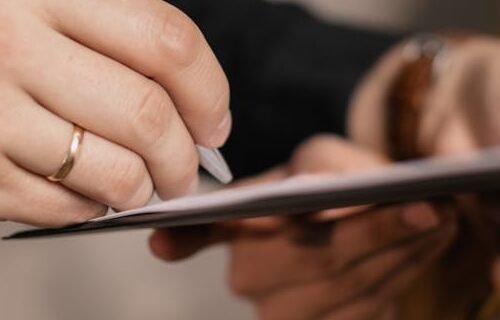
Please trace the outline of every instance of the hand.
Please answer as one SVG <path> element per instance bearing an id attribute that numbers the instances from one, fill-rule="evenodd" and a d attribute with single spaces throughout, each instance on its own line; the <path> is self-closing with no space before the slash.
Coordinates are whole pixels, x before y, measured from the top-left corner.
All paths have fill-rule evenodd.
<path id="1" fill-rule="evenodd" d="M 428 204 L 410 204 L 385 208 L 377 208 L 361 212 L 351 218 L 331 223 L 320 223 L 297 219 L 273 234 L 237 238 L 232 245 L 232 269 L 231 280 L 234 291 L 252 301 L 256 306 L 260 319 L 281 320 L 336 319 L 343 320 L 388 319 L 388 313 L 397 310 L 396 299 L 425 271 L 440 257 L 453 238 L 454 226 Z M 437 227 L 439 218 L 444 225 Z"/>
<path id="2" fill-rule="evenodd" d="M 231 241 L 231 286 L 235 292 L 253 302 L 261 319 L 285 320 L 314 319 L 392 319 L 396 299 L 424 271 L 437 260 L 454 237 L 454 213 L 423 203 L 387 207 L 368 207 L 326 211 L 315 214 L 285 218 L 265 218 L 221 224 L 209 227 L 183 228 L 157 231 L 151 239 L 152 250 L 160 258 L 171 261 L 186 257 L 211 244 L 223 241 Z M 384 159 L 332 137 L 324 136 L 306 142 L 298 149 L 288 165 L 246 183 L 260 183 L 281 179 L 289 175 L 308 173 L 341 173 L 365 170 L 384 165 Z M 342 215 L 344 219 L 336 221 Z"/>
<path id="3" fill-rule="evenodd" d="M 426 105 L 422 106 L 422 114 L 416 136 L 420 153 L 431 157 L 464 154 L 500 144 L 500 110 L 497 105 L 498 95 L 496 88 L 500 83 L 500 71 L 499 66 L 500 40 L 494 38 L 472 37 L 454 45 L 447 59 L 448 68 L 441 73 L 429 92 Z M 427 276 L 428 287 L 423 291 L 421 287 L 406 296 L 411 309 L 404 319 L 462 319 L 474 309 L 477 309 L 479 301 L 489 294 L 491 286 L 489 270 L 497 251 L 499 221 L 497 217 L 499 212 L 498 191 L 487 194 L 460 196 L 456 197 L 454 206 L 460 220 L 459 238 L 441 266 Z M 387 54 L 366 78 L 353 99 L 350 123 L 352 137 L 358 143 L 375 151 L 385 153 L 389 148 L 389 143 L 385 138 L 385 97 L 404 62 L 402 48 L 398 47 Z M 469 288 L 465 291 L 455 290 L 457 286 Z M 419 301 L 427 306 L 415 305 L 415 301 Z M 427 299 L 431 291 L 433 299 Z M 469 277 L 470 273 L 478 276 Z"/>
<path id="4" fill-rule="evenodd" d="M 452 155 L 469 153 L 479 149 L 500 144 L 500 110 L 498 106 L 498 92 L 497 88 L 500 83 L 500 39 L 482 36 L 475 36 L 451 43 L 451 52 L 445 59 L 446 68 L 438 74 L 437 80 L 428 93 L 427 102 L 421 109 L 422 112 L 416 139 L 421 153 L 430 156 Z M 387 54 L 366 77 L 354 96 L 351 108 L 349 124 L 351 137 L 358 143 L 375 151 L 386 153 L 390 142 L 386 140 L 385 133 L 387 125 L 385 121 L 387 107 L 385 101 L 393 82 L 406 61 L 403 54 L 404 46 L 398 46 Z"/>
<path id="5" fill-rule="evenodd" d="M 229 91 L 225 75 L 201 33 L 191 20 L 172 5 L 160 0 L 64 0 L 17 0 L 0 2 L 0 200 L 0 218 L 37 225 L 54 226 L 80 222 L 105 213 L 107 205 L 122 211 L 148 203 L 154 188 L 163 199 L 182 195 L 194 189 L 197 183 L 198 160 L 195 143 L 212 147 L 222 146 L 231 127 L 231 117 L 228 109 Z M 86 130 L 80 154 L 68 177 L 60 184 L 49 183 L 44 177 L 57 172 L 67 152 L 74 123 Z"/>

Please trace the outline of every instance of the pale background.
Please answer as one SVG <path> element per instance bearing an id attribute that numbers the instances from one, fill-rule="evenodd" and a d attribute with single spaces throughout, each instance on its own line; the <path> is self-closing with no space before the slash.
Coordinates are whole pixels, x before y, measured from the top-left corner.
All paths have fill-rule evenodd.
<path id="1" fill-rule="evenodd" d="M 19 320 L 128 320 L 145 319 L 149 320 L 172 319 L 176 320 L 215 319 L 219 320 L 232 319 L 245 320 L 254 318 L 250 307 L 232 296 L 226 287 L 225 273 L 227 258 L 224 248 L 214 248 L 188 261 L 176 264 L 165 264 L 155 259 L 149 254 L 146 242 L 149 231 L 140 231 L 53 240 L 12 242 L 0 242 L 0 319 Z M 323 18 L 386 30 L 399 30 L 430 29 L 453 25 L 460 25 L 479 28 L 492 32 L 496 29 L 499 10 L 496 1 L 490 0 L 477 1 L 467 0 L 308 0 L 311 10 Z M 0 224 L 0 235 L 5 235 L 20 227 L 10 224 Z"/>

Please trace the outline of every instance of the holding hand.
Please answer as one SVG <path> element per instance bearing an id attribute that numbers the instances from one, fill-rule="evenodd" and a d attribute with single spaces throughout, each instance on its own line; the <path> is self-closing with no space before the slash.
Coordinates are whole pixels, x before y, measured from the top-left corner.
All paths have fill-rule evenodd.
<path id="1" fill-rule="evenodd" d="M 469 153 L 476 150 L 500 144 L 500 110 L 498 106 L 498 87 L 500 83 L 500 39 L 489 37 L 478 36 L 474 37 L 442 37 L 432 41 L 439 41 L 449 49 L 436 52 L 440 56 L 432 57 L 430 70 L 424 71 L 425 67 L 419 66 L 413 74 L 414 82 L 421 82 L 414 85 L 414 90 L 407 93 L 406 101 L 411 101 L 413 105 L 395 105 L 395 109 L 414 109 L 407 112 L 413 112 L 415 131 L 406 139 L 416 146 L 419 155 L 426 157 Z M 400 123 L 404 124 L 401 118 L 389 123 L 391 110 L 387 102 L 395 83 L 400 79 L 403 68 L 416 58 L 408 56 L 409 44 L 404 44 L 388 53 L 367 76 L 355 95 L 351 104 L 350 133 L 354 141 L 377 152 L 388 154 L 394 143 L 388 135 L 388 129 Z"/>
<path id="2" fill-rule="evenodd" d="M 191 20 L 176 8 L 160 0 L 101 1 L 97 0 L 19 0 L 0 3 L 0 180 L 0 218 L 33 224 L 54 226 L 83 221 L 105 213 L 107 205 L 122 211 L 148 203 L 154 188 L 164 198 L 182 195 L 194 189 L 197 183 L 198 159 L 195 143 L 210 147 L 221 147 L 230 132 L 231 118 L 228 108 L 229 90 L 225 75 L 201 33 Z M 73 167 L 63 164 L 71 141 L 76 155 Z M 61 184 L 50 183 L 46 178 L 65 168 L 70 170 L 62 175 Z M 78 145 L 79 127 L 83 129 L 83 138 Z"/>
<path id="3" fill-rule="evenodd" d="M 434 57 L 430 72 L 426 70 L 421 58 L 417 67 L 413 59 L 408 59 L 407 44 L 390 51 L 366 78 L 353 100 L 350 124 L 352 137 L 358 143 L 377 152 L 390 155 L 395 146 L 388 133 L 390 127 L 404 126 L 405 120 L 391 117 L 391 112 L 398 108 L 400 113 L 412 114 L 411 130 L 407 130 L 408 135 L 401 140 L 409 142 L 414 152 L 410 157 L 433 157 L 466 154 L 485 148 L 498 146 L 500 142 L 500 110 L 498 106 L 498 86 L 500 82 L 500 42 L 497 38 L 477 36 L 473 37 L 450 37 L 436 38 L 448 47 L 444 55 Z M 459 238 L 443 264 L 427 277 L 428 288 L 416 290 L 407 295 L 409 309 L 404 319 L 464 319 L 484 307 L 485 299 L 492 291 L 490 269 L 499 267 L 492 263 L 498 251 L 499 204 L 498 191 L 487 194 L 455 196 L 454 206 L 460 221 Z M 387 102 L 394 88 L 406 88 L 400 85 L 403 73 L 407 79 L 413 79 L 413 84 L 408 81 L 404 99 L 407 103 L 390 106 Z M 500 311 L 497 304 L 496 309 L 490 310 L 486 319 L 497 317 Z M 412 77 L 408 76 L 408 65 L 412 65 Z M 468 290 L 455 290 L 458 286 Z M 491 301 L 497 301 L 498 297 L 491 297 Z"/>
<path id="4" fill-rule="evenodd" d="M 454 238 L 455 232 L 454 214 L 444 207 L 438 210 L 430 204 L 418 203 L 386 207 L 369 207 L 333 210 L 302 216 L 252 219 L 247 221 L 231 222 L 210 227 L 183 228 L 157 231 L 150 240 L 154 254 L 166 260 L 174 260 L 186 257 L 206 246 L 221 241 L 231 241 L 231 285 L 235 292 L 253 302 L 261 319 L 281 320 L 334 319 L 358 320 L 371 319 L 395 319 L 395 298 L 402 294 L 418 276 L 437 260 Z M 384 159 L 333 137 L 323 136 L 304 143 L 296 152 L 289 164 L 261 177 L 251 179 L 246 183 L 263 183 L 270 180 L 282 179 L 289 175 L 320 173 L 338 174 L 375 168 L 385 164 Z M 341 216 L 345 219 L 333 221 Z"/>

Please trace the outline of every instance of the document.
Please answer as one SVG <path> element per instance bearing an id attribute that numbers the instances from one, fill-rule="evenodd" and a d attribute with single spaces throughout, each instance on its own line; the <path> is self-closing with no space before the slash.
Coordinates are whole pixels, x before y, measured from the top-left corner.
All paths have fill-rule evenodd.
<path id="1" fill-rule="evenodd" d="M 299 214 L 329 209 L 371 204 L 384 204 L 405 201 L 423 200 L 458 193 L 500 189 L 500 147 L 475 154 L 450 158 L 440 158 L 389 165 L 373 171 L 340 175 L 321 175 L 293 177 L 283 181 L 266 184 L 227 189 L 206 194 L 176 199 L 133 210 L 111 214 L 82 224 L 58 229 L 35 229 L 20 232 L 4 239 L 16 239 L 81 234 L 85 233 L 144 228 L 172 227 L 214 223 L 229 220 L 265 216 Z"/>

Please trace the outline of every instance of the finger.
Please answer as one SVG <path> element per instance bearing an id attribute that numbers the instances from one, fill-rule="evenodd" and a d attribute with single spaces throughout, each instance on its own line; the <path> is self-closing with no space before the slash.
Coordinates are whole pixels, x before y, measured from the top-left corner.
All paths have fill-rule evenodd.
<path id="1" fill-rule="evenodd" d="M 319 274 L 339 272 L 362 262 L 369 257 L 400 243 L 416 237 L 437 227 L 443 217 L 439 216 L 430 206 L 422 204 L 374 209 L 352 218 L 334 223 L 301 223 L 269 237 L 257 237 L 236 239 L 232 247 L 232 267 L 233 273 L 232 282 L 249 294 L 272 291 L 289 283 L 313 280 Z M 256 265 L 250 260 L 256 260 L 261 262 Z M 260 279 L 254 282 L 250 279 Z M 275 252 L 280 252 L 278 257 Z"/>
<path id="2" fill-rule="evenodd" d="M 356 206 L 344 208 L 340 208 L 332 209 L 321 211 L 315 214 L 312 218 L 316 221 L 321 222 L 325 222 L 338 220 L 342 218 L 346 218 L 369 210 L 374 205 L 359 205 L 361 206 Z"/>
<path id="3" fill-rule="evenodd" d="M 166 261 L 174 261 L 184 259 L 193 255 L 202 249 L 210 246 L 230 239 L 232 235 L 229 230 L 217 225 L 208 225 L 206 226 L 180 227 L 178 228 L 160 229 L 154 231 L 149 240 L 150 247 L 154 255 L 159 258 Z"/>
<path id="4" fill-rule="evenodd" d="M 470 128 L 464 115 L 454 110 L 456 101 L 448 96 L 444 96 L 447 98 L 440 101 L 435 101 L 431 104 L 438 109 L 444 109 L 439 104 L 443 103 L 448 105 L 446 112 L 440 115 L 432 114 L 425 115 L 430 121 L 424 119 L 420 135 L 418 138 L 420 147 L 424 153 L 437 156 L 455 156 L 471 154 L 479 148 L 479 144 L 475 140 Z"/>
<path id="5" fill-rule="evenodd" d="M 101 138 L 87 131 L 84 136 L 73 168 L 62 183 L 66 187 L 97 201 L 121 210 L 129 209 L 141 206 L 148 202 L 152 194 L 152 183 L 143 161 L 139 156 L 124 148 Z M 0 105 L 4 106 L 0 122 L 2 126 L 2 136 L 0 142 L 7 156 L 20 166 L 32 172 L 42 176 L 49 176 L 58 171 L 67 154 L 72 137 L 73 125 L 65 121 L 43 108 L 27 95 L 14 89 L 10 90 L 3 86 Z"/>
<path id="6" fill-rule="evenodd" d="M 319 319 L 326 320 L 358 320 L 367 319 L 374 315 L 379 313 L 388 302 L 391 302 L 401 294 L 423 273 L 439 258 L 449 245 L 456 233 L 456 227 L 453 223 L 444 227 L 441 234 L 428 251 L 418 257 L 419 262 L 408 265 L 407 268 L 403 268 L 394 273 L 383 282 L 376 287 L 362 294 L 350 304 L 344 308 L 334 308 L 327 312 Z"/>
<path id="7" fill-rule="evenodd" d="M 437 232 L 424 238 L 417 240 L 407 245 L 403 245 L 393 250 L 383 253 L 344 273 L 336 275 L 320 274 L 315 281 L 307 283 L 297 283 L 273 295 L 264 297 L 259 309 L 263 319 L 284 319 L 291 320 L 322 319 L 336 310 L 340 313 L 344 312 L 343 309 L 350 309 L 351 304 L 357 304 L 359 299 L 371 299 L 371 293 L 386 285 L 395 274 L 402 272 L 408 268 L 420 269 L 426 266 L 427 256 L 436 257 L 435 247 L 436 242 L 440 242 L 443 236 Z M 376 309 L 371 309 L 370 312 L 363 311 L 365 318 L 355 317 L 351 319 L 370 319 L 380 312 L 381 305 Z M 386 303 L 391 302 L 386 300 L 376 301 Z M 278 308 L 286 304 L 287 308 Z M 292 302 L 301 301 L 300 305 Z M 359 307 L 358 312 L 364 309 Z M 410 283 L 409 279 L 406 284 Z"/>
<path id="8" fill-rule="evenodd" d="M 193 140 L 165 90 L 154 82 L 118 63 L 62 36 L 42 25 L 35 29 L 43 41 L 33 43 L 33 54 L 22 59 L 29 59 L 30 64 L 20 63 L 16 73 L 22 87 L 36 98 L 41 104 L 68 121 L 75 123 L 97 135 L 130 149 L 144 158 L 154 181 L 156 189 L 162 198 L 168 198 L 186 194 L 197 187 L 198 157 Z M 37 68 L 37 76 L 33 78 L 32 73 L 33 68 Z"/>
<path id="9" fill-rule="evenodd" d="M 339 223 L 334 233 L 330 250 L 337 258 L 334 264 L 336 268 L 341 269 L 359 261 L 370 255 L 375 254 L 379 251 L 385 250 L 389 247 L 396 245 L 400 242 L 420 235 L 439 226 L 445 218 L 446 213 L 437 212 L 431 205 L 424 203 L 416 203 L 384 208 L 376 210 L 370 211 Z"/>
<path id="10" fill-rule="evenodd" d="M 354 145 L 344 140 L 332 135 L 325 135 L 316 136 L 308 140 L 298 147 L 293 156 L 289 168 L 290 174 L 319 174 L 323 173 L 336 174 L 343 174 L 353 172 L 358 173 L 365 170 L 372 170 L 377 168 L 386 164 L 388 160 L 382 156 Z M 312 218 L 319 222 L 325 222 L 332 221 L 347 217 L 369 209 L 371 205 L 353 207 L 328 210 L 322 211 L 314 214 Z"/>
<path id="11" fill-rule="evenodd" d="M 107 209 L 106 206 L 74 193 L 60 185 L 51 183 L 45 179 L 23 170 L 2 156 L 0 159 L 1 176 L 0 183 L 0 220 L 5 220 L 28 224 L 43 227 L 57 227 L 84 222 L 88 220 L 105 214 Z"/>
<path id="12" fill-rule="evenodd" d="M 179 10 L 164 1 L 156 0 L 141 1 L 137 0 L 125 1 L 114 0 L 110 1 L 91 0 L 83 2 L 74 0 L 64 1 L 50 0 L 49 5 L 49 12 L 60 31 L 81 43 L 120 62 L 160 83 L 171 95 L 184 120 L 198 143 L 213 147 L 221 146 L 228 136 L 231 123 L 229 110 L 229 94 L 228 83 L 222 69 L 203 36 L 194 23 Z"/>
<path id="13" fill-rule="evenodd" d="M 478 147 L 470 131 L 470 128 L 464 115 L 460 112 L 462 101 L 462 90 L 457 91 L 458 82 L 462 76 L 457 76 L 461 71 L 457 73 L 456 66 L 445 74 L 447 81 L 438 81 L 435 88 L 429 93 L 428 104 L 433 107 L 428 109 L 428 111 L 422 113 L 421 126 L 419 134 L 417 137 L 419 146 L 425 154 L 434 155 L 456 155 L 469 153 Z"/>
<path id="14" fill-rule="evenodd" d="M 195 227 L 176 229 L 178 228 L 160 229 L 154 231 L 149 240 L 150 247 L 154 255 L 159 258 L 166 261 L 174 261 L 184 259 L 190 257 L 202 248 L 211 244 L 209 235 L 211 226 L 207 226 L 203 227 Z"/>
<path id="15" fill-rule="evenodd" d="M 383 156 L 359 147 L 335 136 L 326 134 L 313 137 L 299 146 L 292 157 L 289 168 L 291 174 L 306 174 L 329 173 L 341 174 L 354 172 L 357 173 L 376 169 L 387 164 L 388 160 Z"/>
<path id="16" fill-rule="evenodd" d="M 262 232 L 273 232 L 287 225 L 287 218 L 275 216 L 273 217 L 261 217 L 242 220 L 232 223 L 233 225 L 236 224 L 239 229 L 242 236 L 245 234 L 250 235 Z M 276 167 L 254 177 L 243 179 L 232 184 L 229 188 L 242 188 L 253 185 L 264 184 L 281 181 L 289 177 L 289 174 L 286 167 Z"/>
<path id="17" fill-rule="evenodd" d="M 480 148 L 494 145 L 500 142 L 500 133 L 496 125 L 499 118 L 496 105 L 497 90 L 495 89 L 498 83 L 497 76 L 499 70 L 498 57 L 499 47 L 496 40 L 478 38 L 459 45 L 447 59 L 446 64 L 450 66 L 440 76 L 434 88 L 430 93 L 428 101 L 428 111 L 423 113 L 420 132 L 418 139 L 422 149 L 427 153 L 441 155 L 453 155 L 468 154 Z"/>
<path id="18" fill-rule="evenodd" d="M 441 75 L 429 102 L 432 106 L 431 110 L 442 110 L 440 115 L 436 111 L 429 112 L 423 123 L 438 130 L 428 130 L 429 135 L 439 131 L 441 116 L 451 115 L 460 117 L 464 128 L 470 129 L 470 137 L 477 143 L 476 147 L 485 147 L 495 145 L 500 142 L 500 132 L 497 125 L 500 115 L 497 111 L 498 92 L 497 88 L 499 83 L 498 72 L 500 68 L 498 55 L 500 47 L 496 38 L 482 38 L 478 37 L 459 45 L 448 58 L 447 62 L 451 67 L 447 69 L 445 73 Z M 461 145 L 458 145 L 456 151 L 461 151 Z"/>
<path id="19" fill-rule="evenodd" d="M 261 316 L 265 319 L 282 319 L 293 320 L 320 319 L 324 317 L 325 312 L 334 309 L 342 309 L 342 307 L 347 306 L 354 300 L 372 290 L 384 282 L 400 269 L 404 269 L 412 265 L 419 265 L 420 261 L 414 258 L 423 252 L 427 252 L 434 246 L 438 236 L 434 234 L 398 247 L 390 251 L 380 254 L 341 274 L 318 274 L 314 281 L 293 283 L 284 288 L 277 289 L 274 294 L 263 296 L 260 305 Z M 301 304 L 294 304 L 293 301 L 302 301 Z M 278 308 L 286 304 L 287 308 Z"/>
<path id="20" fill-rule="evenodd" d="M 159 229 L 154 231 L 150 238 L 150 247 L 155 256 L 163 260 L 169 261 L 182 260 L 214 245 L 224 242 L 230 242 L 235 239 L 241 238 L 270 237 L 278 230 L 285 227 L 287 223 L 284 219 L 270 218 L 258 218 L 238 221 L 231 221 L 218 224 L 203 226 L 182 227 Z"/>
<path id="21" fill-rule="evenodd" d="M 348 121 L 348 129 L 349 137 L 358 144 L 371 150 L 375 150 L 384 154 L 389 154 L 390 148 L 389 142 L 386 138 L 385 133 L 388 126 L 386 122 L 388 118 L 386 114 L 387 108 L 387 92 L 389 92 L 402 67 L 408 62 L 403 51 L 406 45 L 404 44 L 395 47 L 382 57 L 375 67 L 363 80 L 357 87 L 356 91 L 352 95 L 352 100 L 349 107 Z"/>
<path id="22" fill-rule="evenodd" d="M 231 221 L 224 223 L 199 227 L 189 227 L 169 228 L 156 230 L 150 238 L 150 247 L 154 254 L 159 258 L 168 261 L 172 261 L 186 258 L 191 256 L 199 251 L 212 245 L 239 237 L 260 236 L 264 234 L 272 233 L 286 225 L 286 219 L 273 217 L 264 217 L 235 221 Z M 243 188 L 250 185 L 273 182 L 286 178 L 286 173 L 284 169 L 280 167 L 271 170 L 257 177 L 252 178 L 240 181 L 231 185 L 230 188 Z"/>
<path id="23" fill-rule="evenodd" d="M 223 242 L 229 242 L 237 238 L 250 237 L 267 237 L 271 236 L 278 230 L 285 227 L 287 223 L 284 219 L 280 219 L 269 217 L 236 221 L 230 221 L 223 223 L 198 227 L 198 226 L 167 228 L 155 230 L 150 238 L 150 247 L 155 255 L 159 258 L 168 261 L 173 261 L 187 258 L 197 253 L 202 250 Z"/>
<path id="24" fill-rule="evenodd" d="M 197 253 L 214 245 L 225 242 L 229 242 L 235 239 L 245 237 L 269 237 L 278 229 L 284 227 L 285 221 L 269 218 L 259 218 L 239 221 L 233 221 L 214 225 L 170 228 L 158 229 L 154 231 L 149 240 L 150 247 L 153 253 L 159 258 L 166 261 L 173 261 L 185 259 Z"/>

